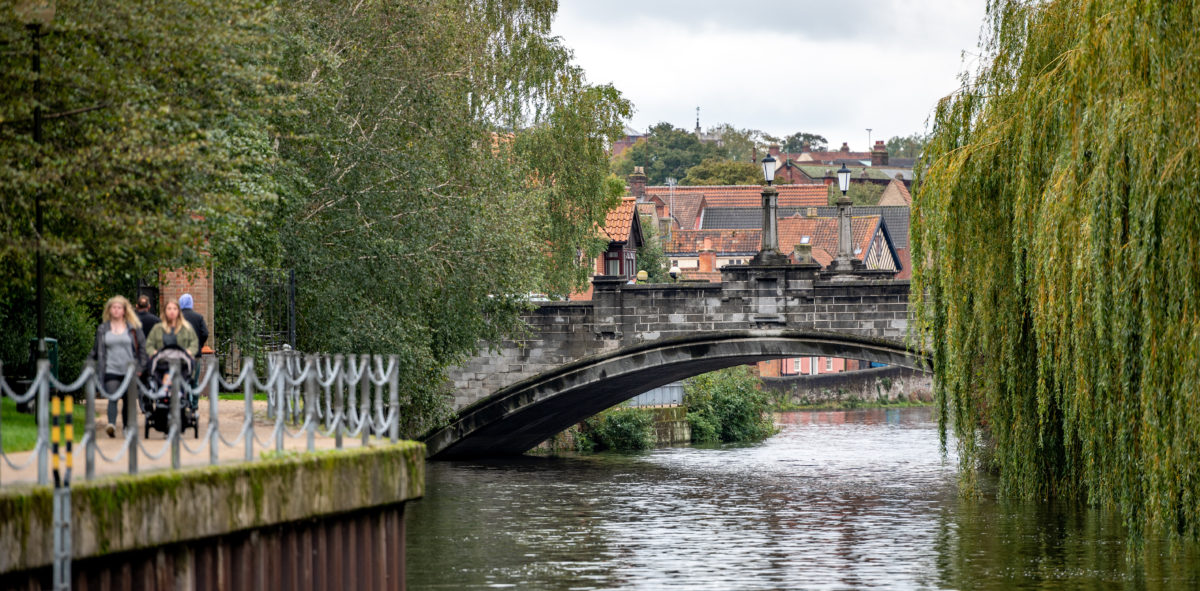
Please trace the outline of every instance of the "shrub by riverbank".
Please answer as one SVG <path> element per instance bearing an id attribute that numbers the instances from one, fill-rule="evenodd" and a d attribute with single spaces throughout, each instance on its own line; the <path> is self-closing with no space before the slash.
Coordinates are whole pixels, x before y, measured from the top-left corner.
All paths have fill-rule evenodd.
<path id="1" fill-rule="evenodd" d="M 586 420 L 582 428 L 575 436 L 576 451 L 586 452 L 610 450 L 617 451 L 639 451 L 653 448 L 656 444 L 655 421 L 654 413 L 647 409 L 624 407 L 618 407 L 603 412 Z"/>
<path id="2" fill-rule="evenodd" d="M 738 366 L 690 378 L 684 382 L 685 393 L 684 402 L 688 409 L 687 416 L 691 429 L 693 442 L 738 442 L 761 441 L 776 432 L 770 415 L 771 404 L 769 395 L 762 390 L 759 378 L 746 366 Z"/>

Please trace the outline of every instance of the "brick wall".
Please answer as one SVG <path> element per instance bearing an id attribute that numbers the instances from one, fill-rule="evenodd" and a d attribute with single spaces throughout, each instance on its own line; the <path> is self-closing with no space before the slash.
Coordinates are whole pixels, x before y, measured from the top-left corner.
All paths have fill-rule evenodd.
<path id="1" fill-rule="evenodd" d="M 214 312 L 215 306 L 212 276 L 210 269 L 182 269 L 164 270 L 160 272 L 159 281 L 160 285 L 159 310 L 155 311 L 157 315 L 162 316 L 163 308 L 168 301 L 177 300 L 185 293 L 191 293 L 194 303 L 194 310 L 203 316 L 209 330 L 210 335 L 205 347 L 215 349 L 216 337 L 214 319 Z"/>

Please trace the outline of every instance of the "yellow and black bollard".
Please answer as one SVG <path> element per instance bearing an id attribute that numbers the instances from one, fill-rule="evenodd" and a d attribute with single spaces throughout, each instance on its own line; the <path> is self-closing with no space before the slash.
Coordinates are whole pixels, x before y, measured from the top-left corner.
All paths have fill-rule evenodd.
<path id="1" fill-rule="evenodd" d="M 51 399 L 51 436 L 52 452 L 51 456 L 54 482 L 53 505 L 53 542 L 54 546 L 53 589 L 57 591 L 70 589 L 72 544 L 71 533 L 71 509 L 70 482 L 73 465 L 73 398 L 60 392 Z M 64 444 L 65 458 L 60 459 L 60 441 Z M 60 470 L 60 463 L 65 463 L 65 471 Z"/>

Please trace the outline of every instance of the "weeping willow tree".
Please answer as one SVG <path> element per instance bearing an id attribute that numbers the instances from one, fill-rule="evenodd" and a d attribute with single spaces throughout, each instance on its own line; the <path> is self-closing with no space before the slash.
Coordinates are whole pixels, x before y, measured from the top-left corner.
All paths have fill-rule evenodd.
<path id="1" fill-rule="evenodd" d="M 1001 494 L 1024 498 L 1071 496 L 1120 511 L 1129 526 L 1167 529 L 1193 538 L 1200 534 L 1200 172 L 1200 37 L 1200 3 L 1165 0 L 1064 0 L 1045 2 L 990 0 L 980 70 L 937 107 L 914 206 L 914 275 L 918 326 L 933 349 L 944 428 L 952 418 L 965 474 L 982 465 L 999 473 Z"/>

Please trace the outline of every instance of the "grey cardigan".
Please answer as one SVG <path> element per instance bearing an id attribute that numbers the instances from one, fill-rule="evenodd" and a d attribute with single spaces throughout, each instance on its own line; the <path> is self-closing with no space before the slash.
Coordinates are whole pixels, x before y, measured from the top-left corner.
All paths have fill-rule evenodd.
<path id="1" fill-rule="evenodd" d="M 104 335 L 111 331 L 111 322 L 102 322 L 97 329 L 93 348 L 89 354 L 88 359 L 95 361 L 98 380 L 103 381 L 106 365 L 106 348 L 104 342 Z M 136 329 L 127 324 L 128 330 L 132 340 L 133 356 L 137 363 L 136 370 L 139 376 L 149 364 L 149 360 L 143 336 L 140 329 Z"/>

